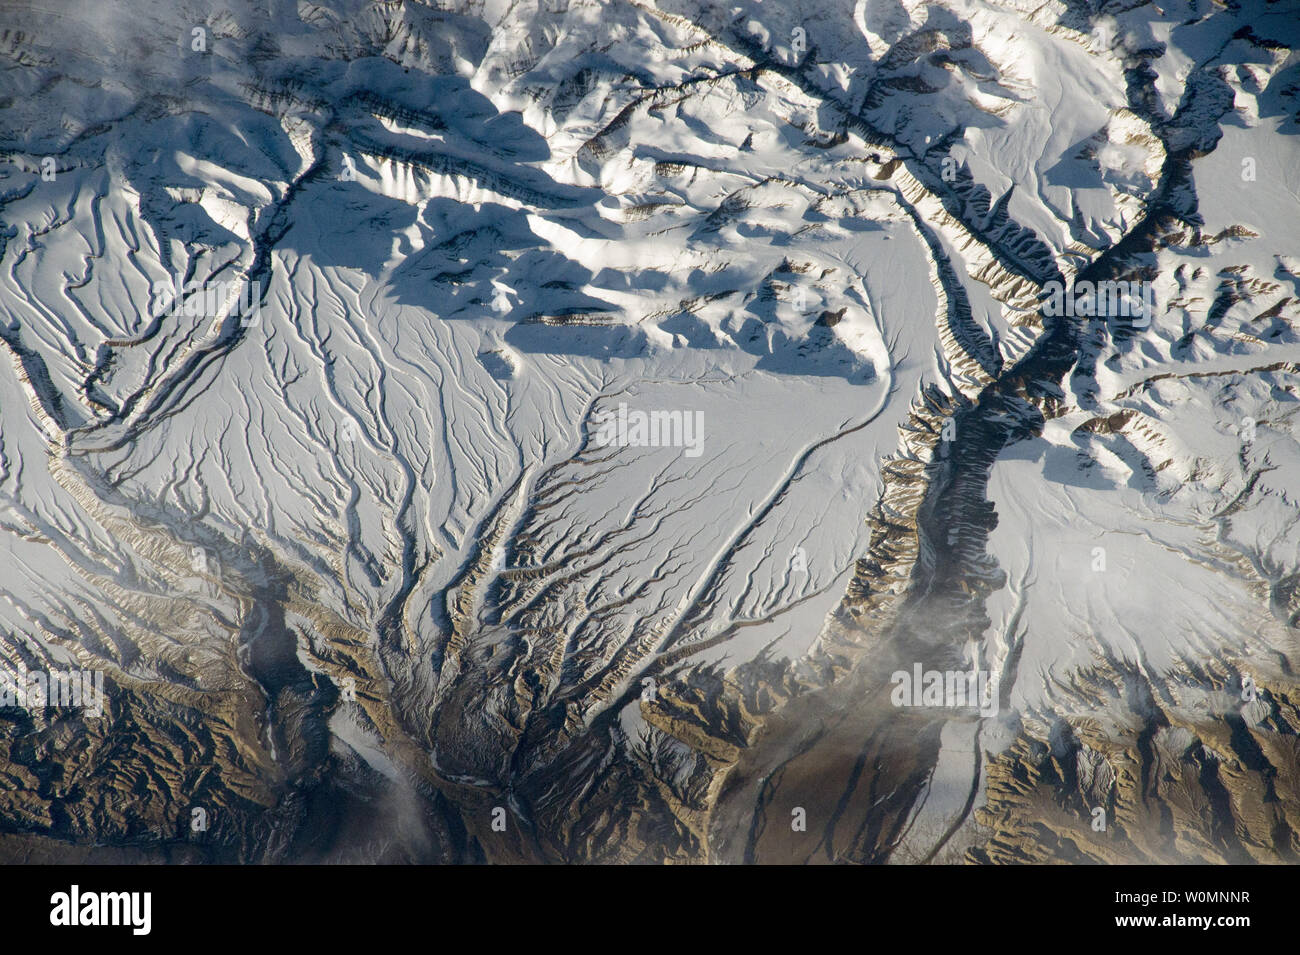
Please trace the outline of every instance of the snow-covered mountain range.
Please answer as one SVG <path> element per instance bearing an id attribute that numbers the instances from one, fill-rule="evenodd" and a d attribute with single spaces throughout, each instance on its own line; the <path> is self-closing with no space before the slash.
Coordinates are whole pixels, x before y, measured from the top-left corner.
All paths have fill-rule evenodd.
<path id="1" fill-rule="evenodd" d="M 0 857 L 13 860 L 762 862 L 1293 861 L 1300 848 L 1300 490 L 1300 59 L 1297 3 L 834 0 L 419 2 L 25 0 L 0 13 L 0 667 L 21 691 L 32 673 L 102 673 L 103 711 L 0 695 Z M 973 706 L 922 692 L 929 675 L 975 672 L 991 690 Z"/>

